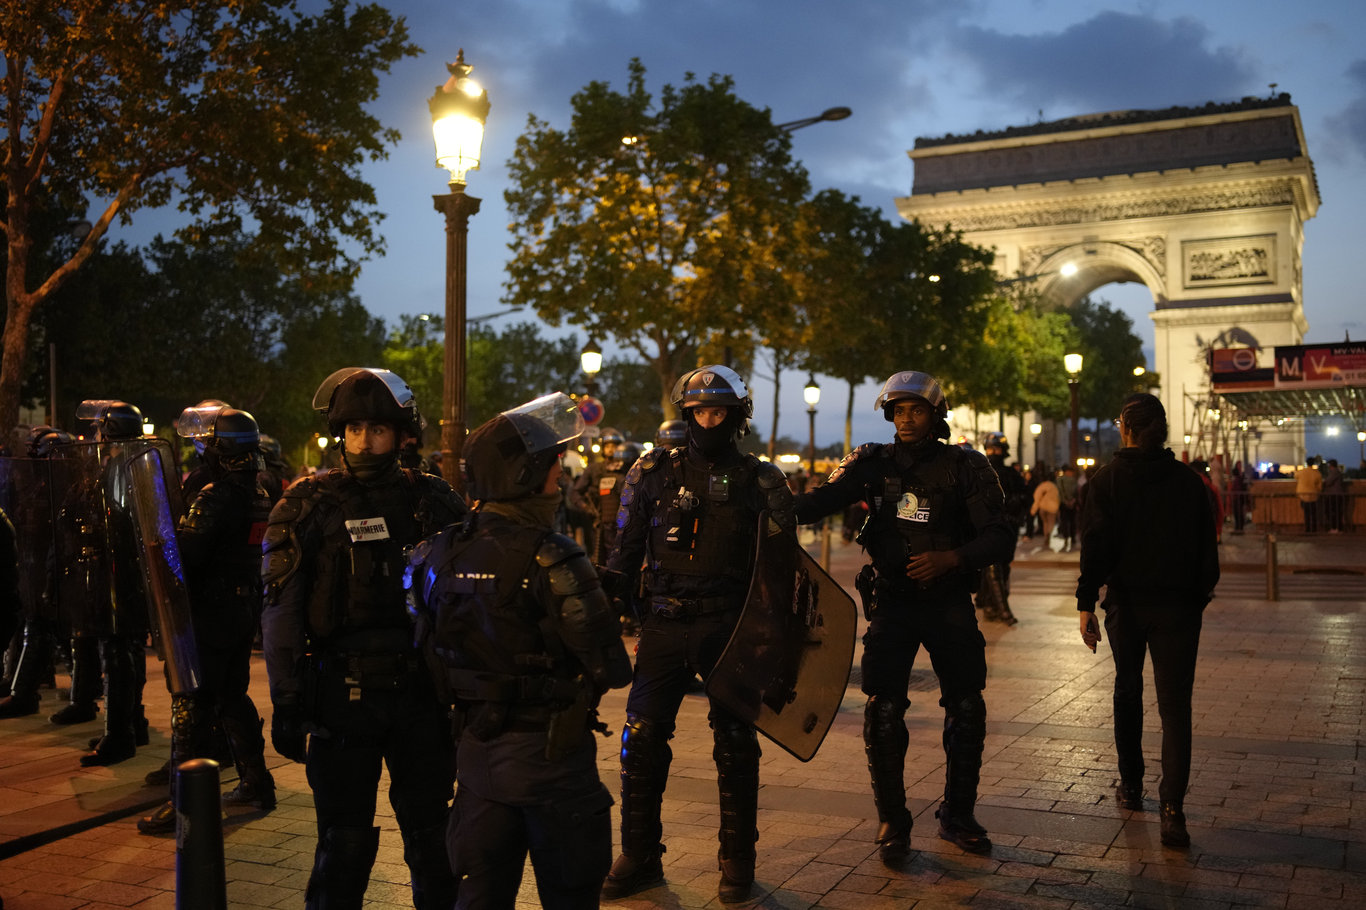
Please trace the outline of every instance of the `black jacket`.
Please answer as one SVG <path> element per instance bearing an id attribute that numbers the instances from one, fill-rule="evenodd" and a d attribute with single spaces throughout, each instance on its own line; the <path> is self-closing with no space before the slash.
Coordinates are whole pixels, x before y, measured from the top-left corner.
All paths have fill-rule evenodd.
<path id="1" fill-rule="evenodd" d="M 1209 602 L 1220 575 L 1214 519 L 1202 481 L 1189 466 L 1177 461 L 1171 451 L 1124 448 L 1089 481 L 1081 517 L 1080 575 L 1076 594 L 1079 611 L 1094 611 L 1101 585 L 1108 585 L 1107 603 L 1174 604 L 1201 610 Z"/>

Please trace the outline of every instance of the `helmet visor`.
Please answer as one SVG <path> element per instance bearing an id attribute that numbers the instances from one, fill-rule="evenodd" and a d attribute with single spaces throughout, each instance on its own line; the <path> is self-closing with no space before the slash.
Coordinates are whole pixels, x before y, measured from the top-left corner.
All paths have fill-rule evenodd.
<path id="1" fill-rule="evenodd" d="M 336 371 L 325 379 L 315 393 L 312 404 L 313 410 L 324 411 L 330 406 L 332 397 L 338 385 L 354 374 L 360 372 L 368 372 L 382 381 L 400 408 L 407 408 L 413 405 L 415 396 L 410 387 L 396 374 L 386 369 L 378 368 L 346 367 Z"/>
<path id="2" fill-rule="evenodd" d="M 503 412 L 502 415 L 510 419 L 520 416 L 533 418 L 545 424 L 554 436 L 557 444 L 566 443 L 580 436 L 584 430 L 585 424 L 576 404 L 563 392 L 554 392 Z M 531 438 L 525 438 L 529 451 L 538 451 L 540 446 L 533 446 Z M 523 425 L 520 421 L 511 420 L 521 430 Z"/>
<path id="3" fill-rule="evenodd" d="M 196 439 L 208 438 L 214 436 L 214 426 L 223 409 L 223 406 L 213 405 L 211 406 L 198 406 L 185 409 L 178 418 L 175 426 L 177 434 L 183 438 Z"/>

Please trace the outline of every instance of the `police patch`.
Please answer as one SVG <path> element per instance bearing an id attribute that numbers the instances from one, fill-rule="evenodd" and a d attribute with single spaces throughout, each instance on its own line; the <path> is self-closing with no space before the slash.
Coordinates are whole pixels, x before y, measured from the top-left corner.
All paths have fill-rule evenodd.
<path id="1" fill-rule="evenodd" d="M 928 523 L 930 519 L 928 506 L 923 506 L 916 495 L 911 492 L 904 492 L 897 504 L 896 517 L 902 520 L 919 523 Z"/>
<path id="2" fill-rule="evenodd" d="M 374 518 L 346 520 L 345 525 L 352 543 L 389 539 L 390 535 L 384 518 L 380 516 Z"/>

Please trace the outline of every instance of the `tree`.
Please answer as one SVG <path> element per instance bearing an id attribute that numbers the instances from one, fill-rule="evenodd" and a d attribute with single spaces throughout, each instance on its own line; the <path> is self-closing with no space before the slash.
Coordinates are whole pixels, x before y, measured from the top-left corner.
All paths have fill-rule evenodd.
<path id="1" fill-rule="evenodd" d="M 513 188 L 504 193 L 515 229 L 504 302 L 532 307 L 547 323 L 583 326 L 593 338 L 611 338 L 652 366 L 658 379 L 662 415 L 670 412 L 666 394 L 691 357 L 748 360 L 763 315 L 790 298 L 791 229 L 808 186 L 806 172 L 790 158 L 790 137 L 774 125 L 767 110 L 756 109 L 733 95 L 731 78 L 714 75 L 704 84 L 688 74 L 682 87 L 664 86 L 657 105 L 645 87 L 645 69 L 639 60 L 631 60 L 626 93 L 614 92 L 605 82 L 592 82 L 573 97 L 571 127 L 560 131 L 532 116 L 508 166 Z"/>
<path id="2" fill-rule="evenodd" d="M 34 337 L 56 349 L 59 383 L 56 422 L 68 427 L 78 401 L 88 398 L 120 398 L 136 404 L 157 426 L 167 427 L 184 408 L 206 398 L 217 398 L 254 413 L 264 430 L 288 445 L 301 444 L 321 427 L 310 407 L 313 391 L 325 376 L 341 366 L 374 363 L 383 337 L 383 324 L 369 315 L 354 297 L 331 286 L 283 276 L 269 263 L 246 254 L 249 238 L 230 238 L 205 249 L 157 237 L 144 252 L 119 245 L 96 251 L 82 270 L 53 294 L 36 321 Z"/>
<path id="3" fill-rule="evenodd" d="M 932 230 L 917 222 L 888 222 L 879 211 L 830 189 L 817 195 L 805 209 L 801 225 L 815 234 L 804 247 L 811 251 L 799 285 L 807 316 L 807 366 L 815 372 L 841 379 L 850 384 L 846 410 L 846 450 L 850 444 L 854 387 L 868 379 L 880 381 L 898 371 L 912 369 L 933 373 L 947 389 L 967 387 L 975 378 L 971 352 L 979 345 L 990 314 L 990 301 L 995 286 L 991 269 L 992 253 L 964 242 L 955 230 Z"/>
<path id="4" fill-rule="evenodd" d="M 468 426 L 475 427 L 503 411 L 553 391 L 572 391 L 582 383 L 580 364 L 581 342 L 574 336 L 550 339 L 542 338 L 538 324 L 529 321 L 513 324 L 500 334 L 490 327 L 482 325 L 472 326 L 468 334 L 467 404 Z"/>
<path id="5" fill-rule="evenodd" d="M 1141 339 L 1133 331 L 1132 318 L 1103 301 L 1093 301 L 1087 296 L 1070 307 L 1069 314 L 1079 336 L 1079 350 L 1083 357 L 1083 371 L 1079 388 L 1081 414 L 1098 419 L 1117 417 L 1123 398 L 1136 391 L 1145 391 L 1154 378 L 1150 375 L 1135 377 L 1133 368 L 1145 365 Z"/>
<path id="6" fill-rule="evenodd" d="M 178 236 L 209 244 L 253 224 L 252 253 L 275 262 L 282 270 L 348 286 L 360 258 L 382 249 L 373 191 L 359 176 L 362 163 L 384 156 L 386 145 L 398 139 L 365 109 L 377 96 L 379 74 L 418 50 L 408 42 L 405 24 L 380 7 L 333 0 L 317 15 L 300 14 L 294 0 L 175 0 L 153 3 L 106 3 L 99 0 L 50 0 L 0 5 L 0 45 L 6 58 L 0 97 L 6 129 L 0 139 L 5 189 L 6 311 L 0 379 L 0 431 L 15 427 L 32 318 L 40 305 L 87 263 L 116 217 L 127 223 L 138 210 L 175 204 L 188 220 Z M 47 212 L 84 212 L 90 199 L 97 200 L 92 227 L 66 259 L 34 272 L 32 225 Z"/>

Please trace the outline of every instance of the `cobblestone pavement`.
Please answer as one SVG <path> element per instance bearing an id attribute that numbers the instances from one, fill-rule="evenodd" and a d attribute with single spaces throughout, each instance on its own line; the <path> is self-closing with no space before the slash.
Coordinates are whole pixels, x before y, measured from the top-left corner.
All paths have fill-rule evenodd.
<path id="1" fill-rule="evenodd" d="M 900 870 L 882 866 L 871 841 L 875 826 L 861 739 L 863 697 L 854 683 L 820 753 L 805 765 L 769 743 L 761 767 L 760 832 L 755 906 L 888 908 L 997 907 L 1361 908 L 1366 905 L 1366 788 L 1361 753 L 1366 686 L 1366 583 L 1366 537 L 1277 535 L 1279 601 L 1268 599 L 1265 538 L 1251 533 L 1224 539 L 1224 580 L 1206 614 L 1194 699 L 1195 758 L 1187 813 L 1193 844 L 1188 853 L 1164 849 L 1158 842 L 1156 788 L 1160 738 L 1149 676 L 1146 748 L 1149 770 L 1144 811 L 1120 811 L 1111 798 L 1116 767 L 1110 735 L 1111 666 L 1104 644 L 1095 656 L 1079 642 L 1073 598 L 1077 556 L 1022 540 L 1012 579 L 1015 627 L 983 623 L 988 645 L 988 733 L 978 814 L 997 845 L 989 856 L 970 856 L 936 837 L 933 810 L 943 786 L 942 715 L 928 661 L 913 680 L 907 782 L 916 821 L 911 856 Z M 40 714 L 0 722 L 0 891 L 6 910 L 69 910 L 118 907 L 169 908 L 175 905 L 175 838 L 138 835 L 137 814 L 165 797 L 142 782 L 168 753 L 169 703 L 155 659 L 149 657 L 152 745 L 114 767 L 82 769 L 76 760 L 98 722 L 62 729 L 47 722 L 61 691 L 44 690 Z M 689 695 L 681 712 L 672 773 L 664 805 L 667 884 L 612 906 L 682 908 L 715 907 L 717 801 L 704 699 Z M 271 814 L 231 809 L 223 827 L 229 904 L 232 908 L 299 907 L 315 844 L 311 800 L 301 767 L 272 755 L 282 801 Z M 408 908 L 407 874 L 392 814 L 384 814 L 381 852 L 367 897 L 367 908 Z M 848 582 L 862 560 L 856 547 L 835 540 L 830 558 L 834 576 Z M 603 740 L 598 753 L 602 778 L 616 791 L 615 743 Z M 606 697 L 602 715 L 617 732 L 623 719 L 624 691 Z M 257 657 L 253 691 L 264 706 L 264 672 Z M 518 906 L 539 905 L 528 874 Z"/>

